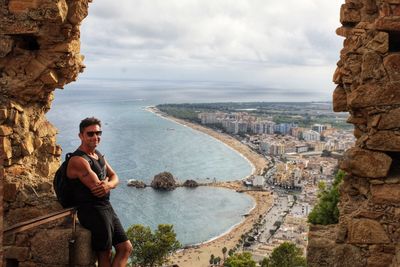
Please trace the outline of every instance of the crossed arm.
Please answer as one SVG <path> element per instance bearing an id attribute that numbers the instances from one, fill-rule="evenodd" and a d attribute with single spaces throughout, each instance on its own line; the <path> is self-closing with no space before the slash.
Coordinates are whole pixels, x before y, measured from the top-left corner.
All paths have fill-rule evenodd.
<path id="1" fill-rule="evenodd" d="M 112 189 L 116 188 L 119 182 L 119 178 L 115 172 L 108 163 L 109 162 L 105 161 L 106 165 L 106 178 L 100 182 L 95 172 L 90 168 L 88 161 L 81 157 L 75 156 L 70 159 L 67 170 L 67 176 L 72 179 L 78 179 L 87 187 L 91 190 L 92 194 L 98 197 L 102 197 L 108 193 Z"/>

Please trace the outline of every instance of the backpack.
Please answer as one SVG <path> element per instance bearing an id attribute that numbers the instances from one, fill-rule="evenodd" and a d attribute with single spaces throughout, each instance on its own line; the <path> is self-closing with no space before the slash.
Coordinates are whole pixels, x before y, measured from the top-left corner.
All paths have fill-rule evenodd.
<path id="1" fill-rule="evenodd" d="M 71 188 L 69 180 L 67 177 L 67 169 L 68 163 L 70 159 L 73 155 L 73 153 L 67 153 L 64 161 L 61 165 L 57 170 L 55 174 L 53 182 L 53 186 L 57 199 L 64 209 L 65 208 L 72 207 L 73 203 L 72 198 L 70 194 L 70 188 Z"/>
<path id="2" fill-rule="evenodd" d="M 67 208 L 71 207 L 75 205 L 71 195 L 71 192 L 73 189 L 71 182 L 67 176 L 67 168 L 69 160 L 73 156 L 80 156 L 84 158 L 84 159 L 88 161 L 92 169 L 98 170 L 105 174 L 105 164 L 103 170 L 97 162 L 92 160 L 88 155 L 78 149 L 76 152 L 66 154 L 64 162 L 61 165 L 57 170 L 54 177 L 53 182 L 53 187 L 58 201 L 62 206 L 63 208 Z M 104 157 L 96 149 L 96 152 L 100 158 L 104 161 Z"/>

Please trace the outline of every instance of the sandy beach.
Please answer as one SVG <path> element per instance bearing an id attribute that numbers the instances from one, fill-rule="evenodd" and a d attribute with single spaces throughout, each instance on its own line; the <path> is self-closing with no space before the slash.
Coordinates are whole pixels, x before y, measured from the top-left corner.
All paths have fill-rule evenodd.
<path id="1" fill-rule="evenodd" d="M 204 243 L 191 248 L 185 249 L 175 254 L 171 258 L 171 262 L 182 267 L 199 267 L 208 266 L 211 253 L 216 257 L 224 258 L 221 248 L 226 247 L 228 251 L 236 246 L 242 235 L 252 229 L 254 223 L 256 222 L 260 215 L 264 215 L 272 205 L 273 199 L 270 192 L 253 191 L 244 192 L 252 197 L 256 203 L 254 207 L 240 224 L 236 225 L 231 231 L 209 242 Z M 253 166 L 253 175 L 261 174 L 268 163 L 266 159 L 250 149 L 250 148 L 234 138 L 226 134 L 217 132 L 206 127 L 169 116 L 161 112 L 154 107 L 148 107 L 145 109 L 167 119 L 173 120 L 178 123 L 209 135 L 225 144 L 239 153 L 249 161 Z M 232 182 L 224 182 L 216 183 L 215 186 L 223 187 L 235 190 L 241 190 L 245 189 L 241 181 L 234 181 Z"/>

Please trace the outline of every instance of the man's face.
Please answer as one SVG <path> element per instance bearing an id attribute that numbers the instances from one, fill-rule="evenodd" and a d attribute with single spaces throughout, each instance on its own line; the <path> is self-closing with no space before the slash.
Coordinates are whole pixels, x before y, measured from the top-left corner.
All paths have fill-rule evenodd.
<path id="1" fill-rule="evenodd" d="M 98 125 L 93 125 L 86 127 L 83 132 L 84 133 L 80 133 L 79 136 L 82 142 L 82 144 L 87 146 L 91 148 L 96 148 L 98 145 L 100 141 L 102 132 L 100 126 Z"/>

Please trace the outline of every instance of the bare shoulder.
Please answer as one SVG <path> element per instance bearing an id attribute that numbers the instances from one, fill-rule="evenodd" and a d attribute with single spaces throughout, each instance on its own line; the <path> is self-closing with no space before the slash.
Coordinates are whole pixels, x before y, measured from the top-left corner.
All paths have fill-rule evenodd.
<path id="1" fill-rule="evenodd" d="M 88 161 L 83 158 L 84 157 L 78 156 L 72 156 L 69 161 L 69 166 L 67 167 L 83 167 L 87 165 L 89 165 Z"/>
<path id="2" fill-rule="evenodd" d="M 67 169 L 67 176 L 72 179 L 78 178 L 83 173 L 89 172 L 88 171 L 90 170 L 90 166 L 87 160 L 86 161 L 83 157 L 77 156 L 72 156 L 69 161 Z"/>

